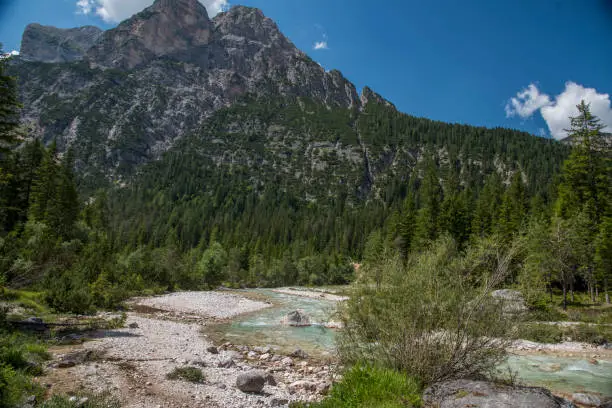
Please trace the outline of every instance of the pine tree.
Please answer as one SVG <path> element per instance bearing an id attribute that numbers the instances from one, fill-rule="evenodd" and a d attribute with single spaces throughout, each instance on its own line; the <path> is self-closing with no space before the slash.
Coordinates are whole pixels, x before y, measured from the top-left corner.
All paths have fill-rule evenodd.
<path id="1" fill-rule="evenodd" d="M 53 197 L 48 204 L 47 213 L 47 221 L 60 238 L 68 239 L 71 235 L 79 213 L 79 199 L 76 187 L 75 178 L 73 173 L 74 157 L 72 150 L 70 148 L 65 154 L 57 173 L 55 193 Z"/>
<path id="2" fill-rule="evenodd" d="M 508 240 L 513 234 L 519 231 L 526 219 L 528 211 L 528 201 L 525 188 L 523 181 L 521 172 L 517 171 L 512 178 L 511 184 L 507 189 L 503 196 L 499 214 L 497 229 L 500 234 Z"/>
<path id="3" fill-rule="evenodd" d="M 30 204 L 27 218 L 31 221 L 38 221 L 44 223 L 49 224 L 49 209 L 52 201 L 56 199 L 57 193 L 57 179 L 59 171 L 57 161 L 57 149 L 55 140 L 45 152 L 40 166 L 37 172 L 32 186 L 32 190 L 30 196 Z"/>
<path id="4" fill-rule="evenodd" d="M 579 112 L 578 116 L 571 118 L 571 128 L 567 130 L 572 144 L 572 151 L 569 158 L 565 161 L 562 174 L 562 180 L 558 190 L 558 199 L 556 207 L 557 215 L 567 218 L 581 210 L 583 206 L 588 205 L 590 209 L 590 215 L 596 223 L 609 211 L 608 204 L 612 181 L 611 142 L 610 135 L 603 132 L 605 127 L 598 118 L 590 112 L 590 105 L 582 101 L 577 107 Z"/>
<path id="5" fill-rule="evenodd" d="M 10 58 L 0 58 L 0 153 L 6 153 L 10 147 L 16 140 L 16 136 L 15 132 L 20 123 L 19 112 L 21 106 L 19 102 L 17 87 L 15 79 L 6 73 L 6 68 Z M 0 43 L 0 55 L 3 55 L 2 46 Z"/>

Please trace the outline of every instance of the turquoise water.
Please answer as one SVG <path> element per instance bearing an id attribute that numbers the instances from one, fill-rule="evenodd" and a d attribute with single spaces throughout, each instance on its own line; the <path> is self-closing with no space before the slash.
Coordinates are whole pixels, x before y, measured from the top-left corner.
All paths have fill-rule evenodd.
<path id="1" fill-rule="evenodd" d="M 322 324 L 334 320 L 334 315 L 336 303 L 322 299 L 313 299 L 277 293 L 270 290 L 258 289 L 253 292 L 270 300 L 275 306 L 239 318 L 231 323 L 216 326 L 211 334 L 220 342 L 228 341 L 235 344 L 257 346 L 272 346 L 285 353 L 290 352 L 299 347 L 314 356 L 326 357 L 333 354 L 336 330 L 324 328 Z M 517 373 L 519 382 L 529 385 L 545 387 L 554 391 L 568 393 L 578 392 L 599 393 L 605 396 L 612 396 L 612 362 L 599 360 L 597 365 L 580 358 L 560 357 L 545 355 L 532 355 L 526 356 L 512 355 L 506 365 L 499 368 L 505 372 L 508 368 Z M 313 325 L 309 327 L 289 327 L 281 324 L 282 318 L 295 309 L 303 310 L 310 318 Z"/>
<path id="2" fill-rule="evenodd" d="M 509 358 L 507 365 L 513 370 L 517 372 L 521 382 L 529 385 L 542 386 L 555 391 L 567 393 L 579 392 L 600 393 L 605 396 L 612 396 L 612 361 L 598 360 L 597 365 L 580 358 L 561 357 L 545 355 L 538 355 L 518 356 L 514 355 Z"/>
<path id="3" fill-rule="evenodd" d="M 231 323 L 220 325 L 215 328 L 215 335 L 219 341 L 227 341 L 237 344 L 245 344 L 257 346 L 263 346 L 270 345 L 276 347 L 281 351 L 290 352 L 298 347 L 312 354 L 323 356 L 332 354 L 334 349 L 335 335 L 335 329 L 329 329 L 323 326 L 327 322 L 333 320 L 336 303 L 322 299 L 314 299 L 277 293 L 270 290 L 258 289 L 253 291 L 269 299 L 276 306 L 240 317 Z M 301 310 L 309 316 L 312 325 L 307 327 L 292 327 L 281 324 L 281 321 L 290 311 Z"/>

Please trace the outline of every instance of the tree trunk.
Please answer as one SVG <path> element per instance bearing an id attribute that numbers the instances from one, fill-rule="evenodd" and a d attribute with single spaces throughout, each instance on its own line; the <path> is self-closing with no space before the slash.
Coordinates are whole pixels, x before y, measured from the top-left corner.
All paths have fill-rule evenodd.
<path id="1" fill-rule="evenodd" d="M 574 287 L 573 283 L 574 282 L 570 283 L 570 294 L 571 302 L 574 303 Z"/>
<path id="2" fill-rule="evenodd" d="M 567 310 L 567 287 L 566 283 L 563 283 L 563 310 Z"/>
<path id="3" fill-rule="evenodd" d="M 549 279 L 548 284 L 550 296 L 550 302 L 552 305 L 553 301 L 553 297 L 552 274 L 549 274 Z"/>

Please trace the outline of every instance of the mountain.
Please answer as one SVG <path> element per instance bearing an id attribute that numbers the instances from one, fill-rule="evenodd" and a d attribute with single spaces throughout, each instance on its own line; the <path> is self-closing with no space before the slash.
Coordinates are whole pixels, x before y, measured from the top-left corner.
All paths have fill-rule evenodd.
<path id="1" fill-rule="evenodd" d="M 136 166 L 158 158 L 182 137 L 200 129 L 213 112 L 229 106 L 244 95 L 279 95 L 308 97 L 324 105 L 347 108 L 360 106 L 360 100 L 354 86 L 337 71 L 328 72 L 295 47 L 279 30 L 276 24 L 257 9 L 237 6 L 211 20 L 198 0 L 157 0 L 154 4 L 116 27 L 103 33 L 79 61 L 51 63 L 41 50 L 49 48 L 48 36 L 28 36 L 25 45 L 26 55 L 15 62 L 13 68 L 18 77 L 24 106 L 23 117 L 46 143 L 56 138 L 61 151 L 72 146 L 77 153 L 77 166 L 85 178 L 98 180 L 102 177 L 111 180 L 131 173 Z M 50 28 L 42 31 L 58 31 Z"/>
<path id="2" fill-rule="evenodd" d="M 20 54 L 22 60 L 52 63 L 70 62 L 82 59 L 87 51 L 97 42 L 103 31 L 96 27 L 88 26 L 70 29 L 63 29 L 35 24 L 31 24 L 26 27 L 23 35 Z"/>
<path id="3" fill-rule="evenodd" d="M 157 0 L 154 4 L 110 30 L 97 35 L 91 46 L 72 61 L 50 62 L 43 50 L 49 49 L 49 35 L 24 35 L 25 57 L 16 59 L 11 68 L 17 74 L 24 106 L 23 118 L 46 143 L 55 139 L 61 152 L 72 147 L 82 188 L 86 192 L 113 181 L 125 185 L 145 183 L 144 179 L 159 166 L 180 178 L 183 171 L 199 174 L 193 169 L 176 169 L 176 159 L 187 154 L 212 172 L 191 184 L 210 183 L 218 174 L 241 172 L 249 179 L 248 188 L 260 191 L 266 183 L 301 186 L 294 190 L 296 201 L 327 201 L 341 190 L 352 206 L 371 199 L 393 202 L 406 193 L 401 186 L 427 157 L 434 157 L 438 167 L 459 168 L 463 183 L 482 183 L 486 175 L 496 171 L 506 183 L 516 171 L 522 171 L 532 193 L 545 191 L 567 149 L 557 143 L 509 130 L 476 128 L 429 121 L 402 114 L 389 101 L 366 86 L 361 93 L 337 70 L 326 71 L 283 36 L 276 24 L 258 9 L 236 6 L 210 20 L 205 8 L 196 0 Z M 27 32 L 68 34 L 90 29 L 61 30 L 30 25 Z"/>

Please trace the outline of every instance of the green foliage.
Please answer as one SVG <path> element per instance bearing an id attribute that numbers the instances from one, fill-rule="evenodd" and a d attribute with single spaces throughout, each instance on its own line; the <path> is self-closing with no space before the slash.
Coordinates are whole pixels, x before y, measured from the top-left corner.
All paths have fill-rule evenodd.
<path id="1" fill-rule="evenodd" d="M 490 291 L 505 280 L 511 274 L 509 269 L 516 254 L 516 248 L 504 248 L 495 240 L 488 240 L 473 246 L 463 255 L 451 238 L 443 237 L 428 250 L 410 259 L 406 265 L 397 258 L 386 258 L 382 269 L 384 273 L 379 285 L 373 286 L 367 283 L 356 286 L 342 314 L 345 327 L 339 337 L 339 354 L 347 364 L 364 361 L 383 365 L 417 377 L 427 384 L 446 379 L 486 374 L 505 358 L 505 346 L 510 336 L 511 318 L 502 313 L 501 305 L 490 296 Z"/>
<path id="2" fill-rule="evenodd" d="M 76 398 L 71 398 L 67 396 L 54 395 L 49 399 L 43 402 L 40 406 L 42 408 L 120 408 L 121 406 L 119 399 L 108 393 L 103 393 L 96 395 L 85 394 L 72 396 Z"/>
<path id="3" fill-rule="evenodd" d="M 520 327 L 518 336 L 522 339 L 543 343 L 560 343 L 564 340 L 563 331 L 557 324 L 535 323 L 526 323 Z"/>
<path id="4" fill-rule="evenodd" d="M 333 386 L 330 395 L 321 402 L 307 405 L 311 408 L 368 408 L 372 407 L 387 408 L 421 407 L 420 388 L 418 382 L 404 374 L 392 370 L 370 366 L 356 365 L 345 372 L 341 381 Z"/>
<path id="5" fill-rule="evenodd" d="M 201 369 L 194 367 L 177 367 L 171 372 L 166 375 L 166 378 L 172 380 L 182 380 L 194 383 L 202 383 L 204 380 L 204 376 Z"/>

